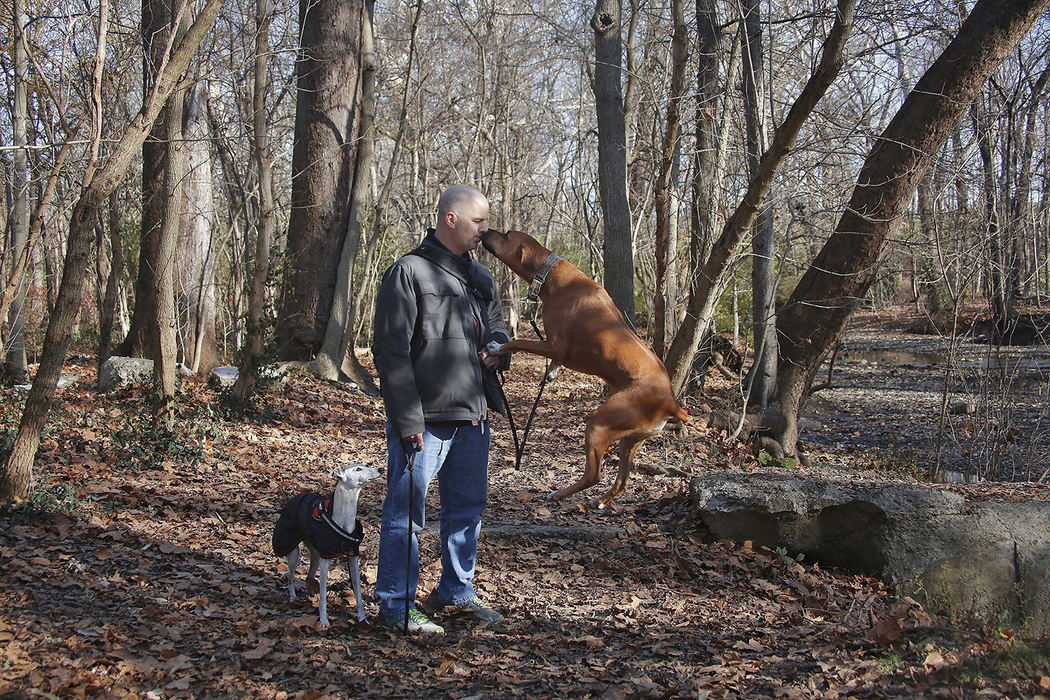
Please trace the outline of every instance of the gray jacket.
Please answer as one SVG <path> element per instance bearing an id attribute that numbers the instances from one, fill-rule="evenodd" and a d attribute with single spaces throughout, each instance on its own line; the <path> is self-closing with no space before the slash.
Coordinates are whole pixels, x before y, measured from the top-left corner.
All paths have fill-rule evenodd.
<path id="1" fill-rule="evenodd" d="M 431 228 L 421 245 L 395 262 L 385 273 L 377 295 L 374 327 L 373 352 L 387 415 L 398 435 L 404 437 L 423 432 L 426 423 L 450 421 L 480 421 L 486 419 L 489 408 L 504 414 L 495 372 L 484 367 L 477 353 L 491 341 L 502 343 L 510 341 L 503 318 L 503 311 L 491 272 L 467 255 L 455 255 L 437 241 Z M 503 358 L 503 367 L 509 366 L 509 355 Z"/>

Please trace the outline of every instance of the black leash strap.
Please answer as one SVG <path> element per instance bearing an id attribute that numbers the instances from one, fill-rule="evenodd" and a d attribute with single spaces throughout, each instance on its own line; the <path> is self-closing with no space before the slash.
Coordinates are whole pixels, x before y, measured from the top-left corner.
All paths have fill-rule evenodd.
<path id="1" fill-rule="evenodd" d="M 543 392 L 548 379 L 548 371 L 551 363 L 548 361 L 529 415 L 520 442 L 518 436 L 511 408 L 504 389 L 505 377 L 502 371 L 497 371 L 498 384 L 502 399 L 505 406 L 515 448 L 515 470 L 520 469 L 529 433 Z M 541 341 L 546 341 L 534 318 L 529 319 L 534 330 Z"/>
<path id="2" fill-rule="evenodd" d="M 408 543 L 406 561 L 406 574 L 404 620 L 403 632 L 407 634 L 409 630 L 410 597 L 411 555 L 413 528 L 412 513 L 414 484 L 413 483 L 414 463 L 416 455 L 419 451 L 418 443 L 414 442 L 410 446 L 405 443 L 405 452 L 406 462 L 409 478 L 408 507 Z"/>
<path id="3" fill-rule="evenodd" d="M 508 421 L 510 426 L 515 447 L 515 469 L 520 469 L 521 462 L 525 451 L 526 443 L 543 391 L 548 380 L 546 368 L 528 418 L 520 442 L 518 436 L 511 408 L 504 389 L 505 378 L 503 372 L 497 372 L 498 384 L 503 402 L 506 407 Z M 549 369 L 549 362 L 546 367 Z"/>

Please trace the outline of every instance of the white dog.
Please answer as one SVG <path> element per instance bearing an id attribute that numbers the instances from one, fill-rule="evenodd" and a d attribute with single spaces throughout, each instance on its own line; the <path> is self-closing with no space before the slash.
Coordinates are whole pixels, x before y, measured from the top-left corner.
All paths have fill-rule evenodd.
<path id="1" fill-rule="evenodd" d="M 296 601 L 295 572 L 299 559 L 299 543 L 305 542 L 310 552 L 310 562 L 306 580 L 310 583 L 319 569 L 319 616 L 322 629 L 330 626 L 326 604 L 327 578 L 331 559 L 345 554 L 348 559 L 352 583 L 358 609 L 358 622 L 366 619 L 360 584 L 359 547 L 363 532 L 362 524 L 357 518 L 358 499 L 362 488 L 381 476 L 377 469 L 361 465 L 347 465 L 334 468 L 330 476 L 338 481 L 333 496 L 327 498 L 316 492 L 301 493 L 285 503 L 275 527 L 272 540 L 275 555 L 287 557 L 288 570 L 288 591 L 290 603 Z"/>

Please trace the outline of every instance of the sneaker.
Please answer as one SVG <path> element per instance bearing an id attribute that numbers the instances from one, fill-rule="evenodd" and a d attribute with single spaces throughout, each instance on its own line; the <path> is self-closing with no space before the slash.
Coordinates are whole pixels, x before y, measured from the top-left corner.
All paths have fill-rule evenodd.
<path id="1" fill-rule="evenodd" d="M 424 600 L 419 603 L 419 607 L 432 617 L 450 606 L 464 612 L 468 612 L 483 621 L 498 623 L 503 621 L 504 616 L 495 610 L 489 607 L 476 595 L 465 601 L 454 604 L 441 603 L 437 596 L 436 589 Z"/>
<path id="2" fill-rule="evenodd" d="M 504 620 L 504 616 L 495 610 L 489 607 L 475 594 L 471 599 L 455 604 L 461 611 L 468 612 L 472 614 L 479 619 L 488 622 L 495 623 L 499 623 Z"/>
<path id="3" fill-rule="evenodd" d="M 425 614 L 415 607 L 411 607 L 409 611 L 407 632 L 423 634 L 444 634 L 444 628 L 430 620 Z M 378 616 L 375 620 L 376 626 L 402 631 L 405 630 L 403 613 L 390 616 Z"/>

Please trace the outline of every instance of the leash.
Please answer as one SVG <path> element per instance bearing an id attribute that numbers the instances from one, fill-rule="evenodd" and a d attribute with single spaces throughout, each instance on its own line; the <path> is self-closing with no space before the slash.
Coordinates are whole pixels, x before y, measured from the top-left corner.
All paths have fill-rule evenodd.
<path id="1" fill-rule="evenodd" d="M 412 530 L 413 525 L 412 518 L 413 494 L 414 489 L 413 478 L 415 458 L 420 449 L 417 443 L 413 442 L 410 450 L 405 450 L 406 463 L 409 477 L 408 508 L 408 530 L 407 535 L 408 541 L 406 561 L 406 573 L 404 619 L 403 633 L 408 633 L 410 602 L 409 598 L 411 562 Z"/>
<path id="2" fill-rule="evenodd" d="M 510 404 L 504 389 L 505 381 L 505 374 L 503 370 L 496 371 L 500 394 L 507 411 L 507 416 L 510 427 L 515 448 L 515 470 L 520 469 L 521 463 L 525 450 L 527 439 L 543 392 L 548 381 L 548 371 L 551 363 L 548 361 L 529 415 L 520 442 L 519 439 Z M 532 327 L 542 342 L 546 340 L 537 325 L 534 316 L 530 320 Z"/>
<path id="3" fill-rule="evenodd" d="M 497 371 L 498 384 L 501 396 L 507 411 L 507 417 L 511 428 L 512 436 L 515 447 L 515 470 L 520 469 L 521 463 L 525 450 L 527 440 L 543 391 L 548 380 L 547 376 L 548 362 L 535 399 L 530 412 L 520 442 L 518 436 L 511 408 L 504 389 L 505 377 L 502 371 Z"/>
<path id="4" fill-rule="evenodd" d="M 548 380 L 548 371 L 551 365 L 548 361 L 520 441 L 518 435 L 510 404 L 504 389 L 505 377 L 503 370 L 497 370 L 497 378 L 501 397 L 505 406 L 515 448 L 515 470 L 519 469 L 524 453 L 528 436 L 543 392 Z M 548 256 L 541 265 L 540 269 L 534 276 L 527 290 L 522 316 L 527 318 L 540 341 L 546 340 L 536 321 L 540 299 L 540 292 L 545 281 L 554 265 L 564 259 L 552 252 Z"/>

